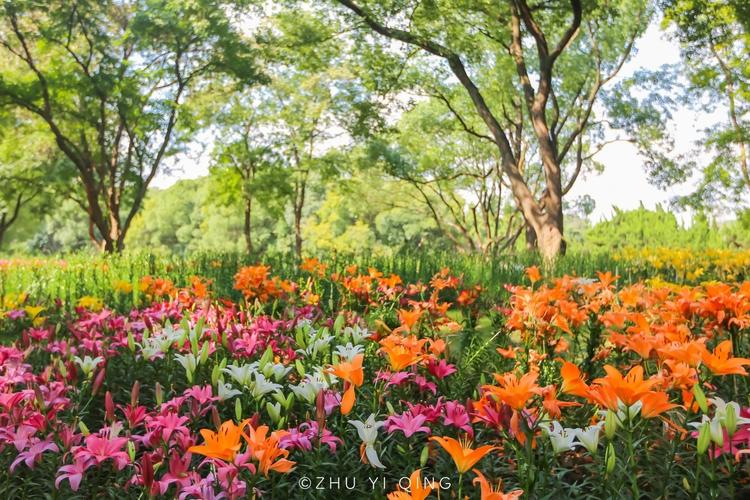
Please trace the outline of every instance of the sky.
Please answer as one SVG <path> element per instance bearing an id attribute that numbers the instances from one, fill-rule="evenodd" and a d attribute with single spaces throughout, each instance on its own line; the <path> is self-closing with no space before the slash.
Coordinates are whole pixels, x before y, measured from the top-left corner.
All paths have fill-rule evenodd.
<path id="1" fill-rule="evenodd" d="M 635 145 L 623 141 L 606 145 L 597 156 L 597 160 L 605 166 L 604 172 L 580 177 L 567 196 L 570 201 L 588 194 L 594 199 L 596 206 L 590 218 L 594 223 L 613 215 L 613 207 L 624 209 L 636 208 L 641 204 L 650 209 L 660 204 L 666 206 L 675 195 L 689 193 L 690 183 L 664 191 L 650 184 Z M 678 62 L 680 56 L 677 42 L 668 38 L 659 28 L 658 23 L 653 23 L 636 45 L 636 52 L 621 70 L 618 79 L 626 78 L 639 70 L 656 69 L 663 65 Z M 158 174 L 151 186 L 161 188 L 168 187 L 178 180 L 199 177 L 208 174 L 210 148 L 193 148 L 189 154 L 180 156 L 178 161 L 166 171 Z M 671 125 L 676 131 L 675 152 L 688 152 L 711 117 L 688 108 L 682 107 L 675 110 Z M 689 224 L 691 213 L 678 213 L 678 219 Z M 618 81 L 614 79 L 609 85 Z"/>

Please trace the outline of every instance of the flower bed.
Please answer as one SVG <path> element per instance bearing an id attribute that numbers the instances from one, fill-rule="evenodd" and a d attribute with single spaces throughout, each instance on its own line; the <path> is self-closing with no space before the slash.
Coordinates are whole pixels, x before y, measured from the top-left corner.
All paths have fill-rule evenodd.
<path id="1" fill-rule="evenodd" d="M 305 278 L 292 283 L 274 275 L 266 265 L 239 268 L 233 285 L 244 298 L 240 303 L 212 295 L 212 282 L 195 277 L 185 289 L 158 278 L 139 279 L 137 285 L 149 304 L 120 315 L 96 297 L 78 298 L 72 314 L 61 301 L 38 304 L 26 294 L 5 297 L 0 315 L 0 462 L 0 490 L 11 497 L 116 497 L 243 498 L 250 497 L 329 498 L 341 493 L 376 498 L 499 498 L 565 496 L 652 498 L 738 497 L 748 492 L 750 441 L 747 365 L 750 323 L 750 284 L 711 283 L 694 287 L 640 283 L 618 288 L 616 275 L 600 274 L 591 280 L 566 276 L 545 282 L 537 268 L 527 269 L 528 285 L 508 286 L 508 304 L 486 305 L 480 288 L 444 270 L 426 282 L 404 283 L 398 276 L 350 267 L 332 275 L 315 259 L 302 265 Z"/>

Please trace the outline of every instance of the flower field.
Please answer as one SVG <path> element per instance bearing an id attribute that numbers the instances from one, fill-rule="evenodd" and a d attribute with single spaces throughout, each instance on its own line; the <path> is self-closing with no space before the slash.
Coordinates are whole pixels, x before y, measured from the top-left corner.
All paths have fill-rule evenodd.
<path id="1" fill-rule="evenodd" d="M 673 274 L 658 274 L 641 259 L 632 272 L 622 259 L 613 270 L 595 272 L 598 262 L 561 271 L 522 264 L 491 282 L 467 270 L 443 268 L 396 273 L 362 265 L 335 265 L 310 258 L 293 267 L 205 262 L 176 280 L 173 266 L 149 266 L 125 273 L 115 262 L 99 264 L 97 273 L 59 274 L 68 262 L 7 262 L 0 265 L 3 287 L 0 311 L 0 491 L 10 498 L 332 498 L 341 494 L 364 498 L 740 498 L 750 494 L 750 405 L 747 369 L 750 364 L 750 289 L 746 261 L 738 257 L 736 269 L 677 256 Z M 666 269 L 670 260 L 662 251 L 657 268 Z M 56 283 L 41 280 L 55 274 Z"/>

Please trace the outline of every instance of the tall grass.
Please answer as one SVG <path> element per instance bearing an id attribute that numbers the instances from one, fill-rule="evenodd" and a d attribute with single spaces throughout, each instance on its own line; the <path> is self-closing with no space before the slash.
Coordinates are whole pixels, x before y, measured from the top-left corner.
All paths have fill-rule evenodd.
<path id="1" fill-rule="evenodd" d="M 275 257 L 261 258 L 238 253 L 197 253 L 186 256 L 157 255 L 139 252 L 128 252 L 118 255 L 106 255 L 83 253 L 40 259 L 17 259 L 0 262 L 0 297 L 15 293 L 26 293 L 40 304 L 60 298 L 69 305 L 84 296 L 96 296 L 111 304 L 139 303 L 138 281 L 145 276 L 168 278 L 177 286 L 188 286 L 192 275 L 212 280 L 212 290 L 216 296 L 236 299 L 240 296 L 233 288 L 233 278 L 238 268 L 244 265 L 263 263 L 271 266 L 273 274 L 295 281 L 305 278 L 292 258 Z M 341 272 L 347 265 L 356 264 L 363 270 L 373 267 L 386 274 L 396 273 L 406 282 L 425 281 L 446 266 L 455 274 L 463 275 L 465 284 L 480 284 L 490 297 L 498 297 L 504 293 L 504 285 L 523 282 L 524 269 L 531 265 L 541 265 L 538 256 L 531 254 L 508 256 L 493 260 L 477 256 L 448 253 L 407 253 L 388 257 L 366 255 L 350 256 L 332 256 L 323 260 L 328 266 L 328 272 Z M 584 277 L 594 277 L 596 271 L 611 271 L 622 276 L 623 281 L 629 282 L 643 277 L 644 271 L 632 271 L 604 255 L 572 254 L 559 259 L 545 274 L 552 276 L 571 274 Z M 133 285 L 133 292 L 125 297 L 115 291 L 112 284 L 116 281 L 124 281 Z"/>

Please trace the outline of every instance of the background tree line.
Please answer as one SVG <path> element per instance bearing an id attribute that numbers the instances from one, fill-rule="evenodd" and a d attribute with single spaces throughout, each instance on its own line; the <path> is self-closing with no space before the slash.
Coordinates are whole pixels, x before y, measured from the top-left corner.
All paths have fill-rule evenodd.
<path id="1" fill-rule="evenodd" d="M 264 2 L 208 0 L 52 1 L 3 1 L 0 19 L 0 242 L 7 250 L 52 252 L 94 247 L 107 252 L 136 246 L 176 251 L 223 249 L 255 253 L 390 252 L 417 248 L 481 253 L 490 256 L 529 247 L 551 258 L 567 249 L 617 248 L 619 237 L 656 245 L 666 238 L 697 238 L 715 245 L 747 245 L 748 153 L 748 10 L 743 1 L 651 0 L 470 1 L 362 0 Z M 615 140 L 635 143 L 655 184 L 667 188 L 690 179 L 697 189 L 673 202 L 698 214 L 693 227 L 685 230 L 666 210 L 617 212 L 612 220 L 590 225 L 591 200 L 566 197 L 581 177 L 604 168 L 596 154 Z M 647 26 L 656 18 L 681 44 L 683 60 L 658 71 L 619 77 Z M 696 146 L 704 155 L 674 156 L 668 122 L 676 105 L 686 103 L 726 111 Z M 162 190 L 149 189 L 157 174 L 193 160 L 197 152 L 210 159 L 210 175 Z M 737 221 L 721 224 L 710 222 L 733 211 Z"/>

